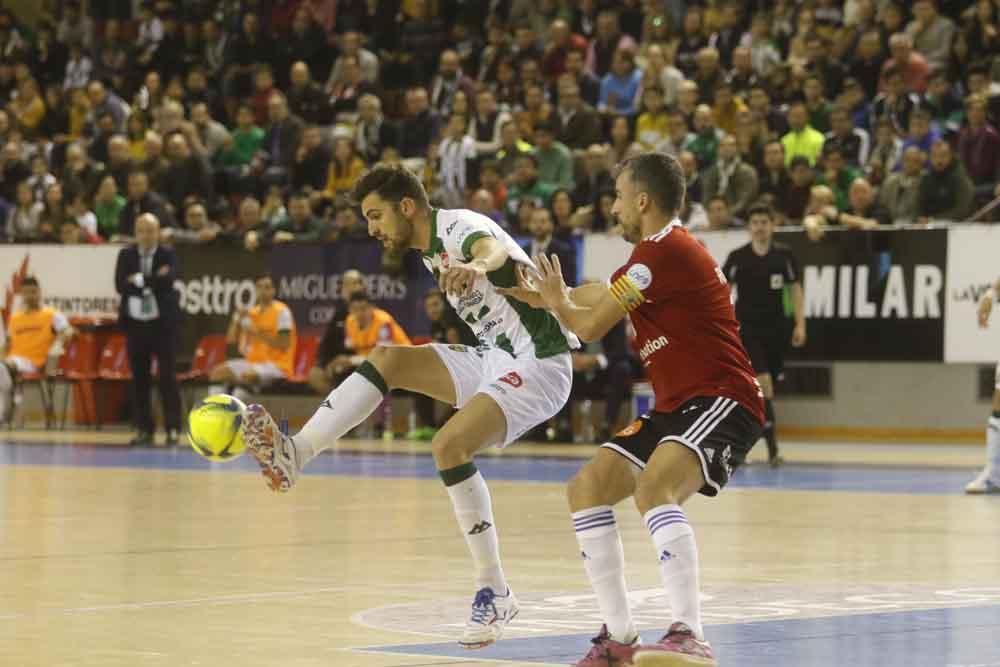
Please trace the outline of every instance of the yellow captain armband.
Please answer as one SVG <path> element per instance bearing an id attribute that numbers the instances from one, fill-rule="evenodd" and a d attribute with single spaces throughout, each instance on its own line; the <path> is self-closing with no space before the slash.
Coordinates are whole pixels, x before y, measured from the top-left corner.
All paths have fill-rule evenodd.
<path id="1" fill-rule="evenodd" d="M 609 286 L 610 291 L 616 300 L 625 312 L 630 312 L 645 303 L 646 299 L 636 285 L 628 275 L 622 275 Z"/>

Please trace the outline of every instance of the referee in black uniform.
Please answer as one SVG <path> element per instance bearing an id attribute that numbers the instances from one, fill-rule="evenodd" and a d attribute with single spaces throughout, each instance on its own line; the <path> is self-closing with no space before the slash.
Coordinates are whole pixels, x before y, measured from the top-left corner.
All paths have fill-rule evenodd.
<path id="1" fill-rule="evenodd" d="M 806 327 L 803 305 L 803 291 L 798 262 L 787 246 L 773 241 L 775 225 L 773 210 L 765 204 L 755 204 L 747 211 L 751 242 L 731 252 L 724 265 L 723 270 L 736 296 L 735 308 L 743 342 L 758 378 L 764 395 L 766 420 L 763 433 L 767 442 L 770 465 L 775 468 L 781 464 L 775 433 L 775 416 L 773 406 L 774 380 L 780 378 L 783 372 L 784 357 L 790 338 L 793 346 L 800 347 L 806 343 Z M 791 309 L 787 304 L 788 295 L 791 299 Z"/>

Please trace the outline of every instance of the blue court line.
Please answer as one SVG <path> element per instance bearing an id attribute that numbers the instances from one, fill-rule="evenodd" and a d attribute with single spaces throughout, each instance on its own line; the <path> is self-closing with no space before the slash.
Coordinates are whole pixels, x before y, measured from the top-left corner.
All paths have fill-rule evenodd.
<path id="1" fill-rule="evenodd" d="M 817 667 L 849 665 L 853 667 L 994 667 L 1000 664 L 1000 605 L 817 618 L 770 621 L 707 627 L 706 633 L 721 667 Z M 454 642 L 368 647 L 365 651 L 440 657 L 477 658 L 533 663 L 573 664 L 589 650 L 591 634 L 505 639 L 493 646 L 474 652 L 461 648 Z M 658 638 L 647 632 L 643 639 L 650 643 Z"/>
<path id="2" fill-rule="evenodd" d="M 747 488 L 928 494 L 959 494 L 974 472 L 961 470 L 879 466 L 799 465 L 793 464 L 776 470 L 760 465 L 743 467 L 735 473 L 730 488 Z M 187 449 L 132 449 L 123 447 L 35 444 L 19 443 L 15 440 L 0 440 L 0 466 L 33 465 L 202 471 L 216 473 L 246 473 L 259 471 L 256 464 L 248 455 L 224 464 L 210 463 Z M 386 478 L 436 479 L 438 475 L 429 454 L 329 452 L 310 463 L 304 475 Z M 476 463 L 487 479 L 507 481 L 561 483 L 567 482 L 584 463 L 581 459 L 506 456 L 480 457 Z"/>

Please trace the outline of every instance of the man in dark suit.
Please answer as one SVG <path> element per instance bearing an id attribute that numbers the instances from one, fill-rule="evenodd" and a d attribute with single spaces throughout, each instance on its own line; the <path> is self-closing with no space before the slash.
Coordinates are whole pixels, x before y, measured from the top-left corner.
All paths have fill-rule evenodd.
<path id="1" fill-rule="evenodd" d="M 570 148 L 578 150 L 587 149 L 590 145 L 602 143 L 604 138 L 602 120 L 594 108 L 584 102 L 581 97 L 579 85 L 567 76 L 560 80 L 559 87 L 559 100 L 558 109 L 555 117 L 559 125 L 558 140 Z"/>
<path id="2" fill-rule="evenodd" d="M 120 250 L 115 271 L 116 288 L 121 297 L 119 323 L 126 335 L 129 359 L 133 375 L 133 405 L 137 434 L 129 445 L 147 446 L 152 444 L 154 431 L 151 402 L 151 362 L 154 354 L 159 362 L 159 385 L 164 414 L 168 445 L 176 445 L 181 424 L 180 397 L 175 371 L 176 349 L 180 320 L 179 296 L 173 285 L 178 273 L 175 251 L 158 245 L 160 224 L 156 216 L 144 212 L 136 219 L 135 232 L 136 243 Z"/>
<path id="3" fill-rule="evenodd" d="M 569 242 L 554 235 L 555 231 L 553 217 L 550 211 L 545 208 L 537 208 L 531 215 L 528 230 L 532 237 L 531 241 L 523 244 L 524 249 L 531 258 L 543 253 L 547 256 L 556 255 L 559 259 L 566 285 L 573 286 L 577 285 L 577 264 L 575 247 Z M 562 234 L 568 234 L 570 230 L 557 230 Z"/>
<path id="4" fill-rule="evenodd" d="M 287 182 L 289 171 L 294 161 L 305 126 L 304 120 L 290 113 L 286 97 L 275 90 L 268 99 L 268 112 L 271 123 L 267 130 L 261 152 L 257 157 L 258 167 L 264 169 L 264 188 L 271 184 L 279 184 L 283 185 Z"/>

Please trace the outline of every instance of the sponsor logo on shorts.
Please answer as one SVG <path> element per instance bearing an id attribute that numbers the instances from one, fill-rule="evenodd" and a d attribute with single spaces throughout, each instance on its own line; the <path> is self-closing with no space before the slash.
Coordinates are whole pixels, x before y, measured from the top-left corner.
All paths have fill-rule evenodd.
<path id="1" fill-rule="evenodd" d="M 661 335 L 658 338 L 649 340 L 639 349 L 640 359 L 644 362 L 652 355 L 656 352 L 666 347 L 669 343 L 666 337 Z"/>
<path id="2" fill-rule="evenodd" d="M 633 436 L 641 430 L 644 424 L 643 420 L 639 419 L 634 421 L 622 430 L 616 434 L 616 436 L 625 437 Z"/>
<path id="3" fill-rule="evenodd" d="M 450 350 L 457 352 L 468 352 L 468 348 L 466 346 L 454 344 L 451 344 L 446 347 Z"/>
<path id="4" fill-rule="evenodd" d="M 498 381 L 505 383 L 516 389 L 523 385 L 523 380 L 517 372 L 512 371 L 499 378 Z"/>
<path id="5" fill-rule="evenodd" d="M 472 529 L 467 533 L 470 535 L 477 535 L 487 531 L 492 527 L 492 524 L 485 520 L 474 525 Z"/>

